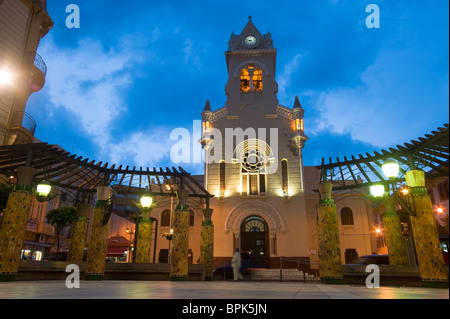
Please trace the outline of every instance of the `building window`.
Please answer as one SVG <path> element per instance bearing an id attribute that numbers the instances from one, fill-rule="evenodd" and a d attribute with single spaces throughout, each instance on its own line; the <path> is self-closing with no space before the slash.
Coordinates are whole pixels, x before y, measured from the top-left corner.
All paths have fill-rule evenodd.
<path id="1" fill-rule="evenodd" d="M 168 210 L 166 210 L 161 213 L 161 217 L 160 221 L 161 223 L 161 227 L 169 227 L 170 225 L 170 211 Z"/>
<path id="2" fill-rule="evenodd" d="M 253 73 L 253 79 L 252 84 L 254 92 L 255 91 L 262 91 L 263 87 L 262 78 L 262 70 L 260 69 L 256 69 Z"/>
<path id="3" fill-rule="evenodd" d="M 350 208 L 346 207 L 343 207 L 341 211 L 341 224 L 344 225 L 354 225 L 353 214 L 352 210 Z"/>
<path id="4" fill-rule="evenodd" d="M 283 196 L 288 196 L 288 177 L 287 164 L 287 160 L 282 160 L 281 162 L 282 180 L 282 186 Z"/>
<path id="5" fill-rule="evenodd" d="M 265 232 L 265 223 L 263 219 L 258 217 L 253 216 L 246 219 L 244 224 L 243 231 L 246 232 Z"/>
<path id="6" fill-rule="evenodd" d="M 250 91 L 250 75 L 247 69 L 242 69 L 241 74 L 241 90 L 242 92 L 246 92 Z"/>
<path id="7" fill-rule="evenodd" d="M 220 182 L 219 180 L 220 188 L 220 196 L 224 196 L 225 194 L 225 162 L 223 161 L 219 163 L 219 174 Z"/>
<path id="8" fill-rule="evenodd" d="M 346 249 L 345 254 L 344 252 L 345 260 L 345 264 L 354 264 L 358 263 L 359 259 L 358 253 L 357 253 L 356 249 Z"/>
<path id="9" fill-rule="evenodd" d="M 441 202 L 445 200 L 449 199 L 449 184 L 448 180 L 443 182 L 438 185 L 438 189 L 440 200 Z"/>
<path id="10" fill-rule="evenodd" d="M 193 211 L 191 209 L 190 211 L 189 222 L 189 226 L 192 227 L 194 226 L 194 219 L 195 215 Z"/>
<path id="11" fill-rule="evenodd" d="M 266 193 L 266 189 L 265 156 L 258 148 L 247 148 L 244 152 L 241 163 L 242 163 L 241 175 L 242 187 L 242 195 L 262 195 Z"/>
<path id="12" fill-rule="evenodd" d="M 248 67 L 241 70 L 241 91 L 243 92 L 256 91 L 262 91 L 263 89 L 263 74 L 262 69 L 258 68 L 255 69 L 253 64 L 249 64 Z"/>

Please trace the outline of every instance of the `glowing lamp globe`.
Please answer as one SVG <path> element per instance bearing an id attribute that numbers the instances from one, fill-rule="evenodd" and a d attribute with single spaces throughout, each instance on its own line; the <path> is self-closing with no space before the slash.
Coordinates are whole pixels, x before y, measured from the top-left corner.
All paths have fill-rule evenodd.
<path id="1" fill-rule="evenodd" d="M 147 195 L 145 195 L 141 197 L 140 202 L 142 206 L 142 207 L 147 208 L 149 208 L 151 206 L 153 198 Z"/>
<path id="2" fill-rule="evenodd" d="M 372 196 L 377 197 L 382 197 L 384 194 L 385 190 L 384 185 L 373 185 L 371 186 L 370 187 L 370 192 Z"/>
<path id="3" fill-rule="evenodd" d="M 387 159 L 382 166 L 382 169 L 385 176 L 391 179 L 392 178 L 396 178 L 399 172 L 399 165 L 396 161 L 392 159 Z"/>
<path id="4" fill-rule="evenodd" d="M 51 184 L 47 181 L 43 181 L 37 185 L 36 190 L 39 196 L 46 197 L 50 193 L 51 189 Z"/>
<path id="5" fill-rule="evenodd" d="M 4 69 L 0 69 L 0 84 L 11 84 L 12 80 L 12 76 L 11 74 L 8 70 Z"/>

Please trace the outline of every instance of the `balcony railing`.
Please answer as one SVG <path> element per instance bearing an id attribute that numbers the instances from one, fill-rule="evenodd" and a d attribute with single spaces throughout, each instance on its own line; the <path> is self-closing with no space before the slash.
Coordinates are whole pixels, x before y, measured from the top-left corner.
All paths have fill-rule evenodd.
<path id="1" fill-rule="evenodd" d="M 36 128 L 36 122 L 33 117 L 26 112 L 14 112 L 12 117 L 12 121 L 11 122 L 13 126 L 20 125 L 21 122 L 21 126 L 27 130 L 34 136 L 34 135 Z"/>
<path id="2" fill-rule="evenodd" d="M 41 71 L 45 78 L 47 71 L 47 67 L 44 61 L 41 56 L 34 51 L 26 52 L 25 63 L 30 65 L 32 64 Z"/>

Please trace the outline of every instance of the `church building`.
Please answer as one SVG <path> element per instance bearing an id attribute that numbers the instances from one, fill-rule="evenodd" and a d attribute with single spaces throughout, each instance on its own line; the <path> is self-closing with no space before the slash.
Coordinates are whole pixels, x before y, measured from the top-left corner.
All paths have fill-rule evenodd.
<path id="1" fill-rule="evenodd" d="M 209 203 L 213 210 L 212 219 L 214 226 L 214 256 L 216 260 L 230 259 L 236 248 L 251 253 L 257 267 L 280 267 L 280 260 L 295 260 L 307 268 L 318 269 L 317 214 L 319 195 L 316 191 L 319 181 L 319 171 L 314 167 L 303 167 L 302 154 L 306 149 L 308 138 L 305 134 L 303 118 L 304 111 L 298 97 L 293 98 L 293 107 L 280 105 L 277 98 L 276 65 L 277 53 L 270 33 L 261 35 L 249 16 L 249 21 L 240 34 L 232 34 L 225 54 L 229 80 L 224 88 L 227 98 L 225 106 L 213 110 L 208 100 L 201 115 L 203 132 L 201 142 L 205 155 L 204 187 L 215 196 Z M 371 203 L 363 195 L 356 193 L 343 194 L 336 202 L 340 234 L 342 263 L 354 262 L 358 256 L 370 254 L 377 251 Z M 197 230 L 193 228 L 189 238 L 194 262 L 200 255 Z"/>

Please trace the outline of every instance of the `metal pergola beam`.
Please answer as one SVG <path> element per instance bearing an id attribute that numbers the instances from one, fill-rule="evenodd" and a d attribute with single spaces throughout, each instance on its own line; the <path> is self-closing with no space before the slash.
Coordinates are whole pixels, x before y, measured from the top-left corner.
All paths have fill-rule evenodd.
<path id="1" fill-rule="evenodd" d="M 0 174 L 7 176 L 17 176 L 17 168 L 21 166 L 30 166 L 37 170 L 35 177 L 38 180 L 48 179 L 54 186 L 75 190 L 81 193 L 93 193 L 98 185 L 115 187 L 119 194 L 133 194 L 142 193 L 145 189 L 147 184 L 151 188 L 153 177 L 157 182 L 159 191 L 151 193 L 156 196 L 176 196 L 175 189 L 185 189 L 189 191 L 189 197 L 208 199 L 213 196 L 201 185 L 195 181 L 190 174 L 180 167 L 178 169 L 174 167 L 165 169 L 161 168 L 146 169 L 126 166 L 124 169 L 122 165 L 116 168 L 115 164 L 102 163 L 69 153 L 59 147 L 43 143 L 33 143 L 35 144 L 11 145 L 0 146 Z M 175 185 L 168 190 L 161 185 L 161 181 L 171 182 Z M 128 185 L 123 185 L 124 181 Z"/>
<path id="2" fill-rule="evenodd" d="M 403 180 L 405 173 L 409 170 L 419 168 L 425 171 L 427 175 L 433 174 L 433 176 L 449 176 L 449 138 L 448 133 L 449 123 L 444 125 L 431 133 L 410 142 L 403 145 L 397 145 L 396 148 L 391 147 L 387 150 L 375 151 L 373 156 L 366 152 L 366 156 L 359 155 L 359 159 L 352 155 L 350 160 L 345 157 L 343 161 L 337 157 L 334 163 L 330 160 L 330 164 L 325 164 L 324 158 L 322 158 L 322 164 L 315 167 L 321 172 L 320 177 L 320 182 L 327 181 L 327 170 L 333 175 L 334 170 L 338 170 L 341 180 L 336 180 L 340 185 L 332 188 L 338 190 L 353 189 L 361 187 L 367 187 L 378 183 L 387 184 L 389 181 L 381 175 L 381 167 L 383 162 L 391 157 L 400 163 L 400 175 L 399 180 Z M 361 183 L 355 176 L 361 177 L 361 174 L 364 178 Z M 364 170 L 366 166 L 368 170 Z"/>

